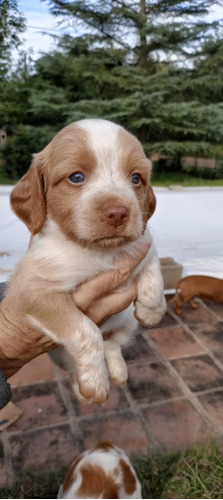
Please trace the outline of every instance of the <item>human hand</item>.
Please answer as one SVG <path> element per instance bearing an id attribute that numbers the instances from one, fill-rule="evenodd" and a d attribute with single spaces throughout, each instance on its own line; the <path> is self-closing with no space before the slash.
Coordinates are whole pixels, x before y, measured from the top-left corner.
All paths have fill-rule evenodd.
<path id="1" fill-rule="evenodd" d="M 135 280 L 130 278 L 133 271 L 145 257 L 150 247 L 149 243 L 143 243 L 139 248 L 137 258 L 123 253 L 117 261 L 114 269 L 104 272 L 79 286 L 72 295 L 75 305 L 96 324 L 100 327 L 112 314 L 116 314 L 127 308 L 137 295 L 137 288 Z M 30 361 L 37 356 L 58 347 L 56 343 L 26 322 L 22 321 L 18 323 L 18 319 L 7 303 L 7 293 L 5 298 L 0 306 L 0 366 L 3 370 L 6 376 L 9 377 L 18 371 L 22 366 Z M 120 286 L 124 285 L 128 279 L 128 285 L 121 291 L 116 291 Z"/>
<path id="2" fill-rule="evenodd" d="M 85 282 L 79 285 L 73 294 L 73 298 L 76 306 L 96 324 L 100 327 L 111 315 L 116 314 L 127 308 L 137 297 L 137 289 L 136 280 L 130 277 L 132 272 L 140 263 L 149 251 L 150 245 L 149 243 L 143 243 L 139 248 L 138 254 L 137 258 L 123 253 L 120 258 L 116 261 L 116 265 L 114 269 L 104 272 Z M 116 291 L 120 286 L 124 285 L 128 279 L 128 286 L 120 291 Z"/>

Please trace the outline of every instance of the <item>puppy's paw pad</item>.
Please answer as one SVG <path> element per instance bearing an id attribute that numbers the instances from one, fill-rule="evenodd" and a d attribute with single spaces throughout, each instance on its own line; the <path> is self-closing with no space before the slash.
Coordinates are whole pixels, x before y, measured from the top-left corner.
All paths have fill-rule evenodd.
<path id="1" fill-rule="evenodd" d="M 83 379 L 79 378 L 79 388 L 81 396 L 85 399 L 92 402 L 99 403 L 104 403 L 108 399 L 110 387 L 109 384 L 107 373 L 104 375 L 102 379 L 98 377 L 93 376 L 83 380 Z"/>
<path id="2" fill-rule="evenodd" d="M 148 327 L 155 326 L 161 321 L 166 311 L 166 304 L 163 304 L 159 307 L 152 309 L 150 309 L 142 304 L 138 302 L 136 302 L 135 307 L 135 316 L 138 321 L 144 326 Z"/>
<path id="3" fill-rule="evenodd" d="M 85 404 L 89 404 L 91 401 L 82 396 L 82 394 L 80 392 L 79 387 L 77 383 L 72 383 L 72 389 L 76 398 L 82 403 Z"/>
<path id="4" fill-rule="evenodd" d="M 111 374 L 110 372 L 111 379 L 116 385 L 122 387 L 125 385 L 126 385 L 128 378 L 128 373 L 127 368 L 125 362 L 124 364 L 120 366 L 116 366 L 116 370 L 113 370 Z"/>

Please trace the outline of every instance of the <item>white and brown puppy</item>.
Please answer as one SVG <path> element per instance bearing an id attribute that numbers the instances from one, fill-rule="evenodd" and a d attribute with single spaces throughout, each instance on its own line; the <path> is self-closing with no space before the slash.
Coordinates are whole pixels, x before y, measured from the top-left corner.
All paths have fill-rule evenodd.
<path id="1" fill-rule="evenodd" d="M 30 168 L 11 193 L 11 206 L 20 219 L 25 223 L 33 236 L 30 247 L 14 274 L 6 296 L 12 307 L 25 316 L 26 320 L 63 347 L 55 356 L 59 364 L 67 368 L 72 378 L 73 388 L 78 398 L 103 403 L 108 396 L 109 388 L 108 374 L 120 386 L 127 381 L 127 370 L 119 346 L 129 340 L 137 325 L 137 319 L 145 325 L 156 325 L 166 310 L 161 272 L 153 243 L 148 254 L 135 271 L 138 281 L 138 296 L 136 302 L 124 311 L 111 317 L 100 329 L 74 305 L 70 294 L 78 284 L 103 271 L 112 268 L 115 259 L 123 250 L 136 256 L 139 243 L 151 238 L 146 223 L 155 210 L 155 198 L 150 183 L 151 165 L 137 139 L 120 126 L 108 121 L 91 119 L 73 123 L 59 132 L 43 151 L 35 155 Z"/>
<path id="2" fill-rule="evenodd" d="M 58 494 L 58 498 L 69 499 L 85 498 L 91 499 L 95 498 L 110 499 L 118 498 L 129 499 L 141 499 L 141 487 L 134 470 L 126 454 L 120 448 L 109 442 L 101 442 L 94 448 L 87 450 L 78 457 L 71 465 L 68 471 L 63 484 L 60 488 Z"/>

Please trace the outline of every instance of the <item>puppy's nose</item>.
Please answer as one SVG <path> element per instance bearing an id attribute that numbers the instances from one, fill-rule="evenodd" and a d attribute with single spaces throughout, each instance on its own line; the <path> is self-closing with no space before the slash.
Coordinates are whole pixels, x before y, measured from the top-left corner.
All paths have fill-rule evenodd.
<path id="1" fill-rule="evenodd" d="M 107 219 L 108 223 L 114 226 L 119 226 L 123 224 L 127 219 L 129 214 L 129 210 L 124 206 L 108 206 L 104 208 L 103 213 L 104 217 Z"/>

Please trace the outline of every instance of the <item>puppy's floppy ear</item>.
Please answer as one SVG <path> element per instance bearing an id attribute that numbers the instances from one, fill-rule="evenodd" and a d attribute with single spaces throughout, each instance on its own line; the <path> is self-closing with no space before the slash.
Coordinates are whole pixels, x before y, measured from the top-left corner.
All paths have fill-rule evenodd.
<path id="1" fill-rule="evenodd" d="M 147 219 L 148 221 L 153 214 L 156 208 L 156 198 L 153 190 L 151 185 L 149 183 L 147 194 Z"/>
<path id="2" fill-rule="evenodd" d="M 38 155 L 35 155 L 34 159 L 29 169 L 12 191 L 10 199 L 12 209 L 21 220 L 25 223 L 32 235 L 34 235 L 42 229 L 46 218 L 46 205 L 44 184 L 44 180 L 41 162 Z"/>

